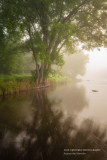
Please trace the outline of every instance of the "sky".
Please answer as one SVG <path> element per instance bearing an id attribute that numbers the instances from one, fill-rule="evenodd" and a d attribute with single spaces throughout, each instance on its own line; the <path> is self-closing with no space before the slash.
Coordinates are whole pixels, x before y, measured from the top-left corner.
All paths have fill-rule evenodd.
<path id="1" fill-rule="evenodd" d="M 84 76 L 83 75 L 83 79 L 96 80 L 107 80 L 107 48 L 101 48 L 99 52 L 97 49 L 93 49 L 95 50 L 88 52 L 89 51 L 85 51 L 85 54 L 88 55 L 89 55 L 89 61 L 86 65 L 86 72 Z"/>

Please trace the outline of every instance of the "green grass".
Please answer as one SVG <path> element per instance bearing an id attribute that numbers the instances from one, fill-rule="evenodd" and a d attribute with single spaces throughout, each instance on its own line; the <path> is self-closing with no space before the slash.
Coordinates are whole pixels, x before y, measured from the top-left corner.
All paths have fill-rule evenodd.
<path id="1" fill-rule="evenodd" d="M 70 81 L 71 79 L 62 75 L 58 74 L 54 75 L 53 77 L 53 75 L 49 75 L 48 80 L 50 81 L 57 82 L 61 82 Z"/>
<path id="2" fill-rule="evenodd" d="M 35 82 L 33 80 L 31 75 L 26 75 L 28 74 L 24 75 L 18 75 L 14 74 L 16 75 L 0 75 L 0 95 L 1 95 L 5 94 L 4 95 L 16 93 L 20 91 L 25 90 L 31 88 L 35 86 Z"/>
<path id="3" fill-rule="evenodd" d="M 32 88 L 37 87 L 37 86 L 32 76 L 33 75 L 27 74 L 20 75 L 14 74 L 16 75 L 0 75 L 0 95 L 5 95 L 17 93 L 21 91 L 27 90 Z M 63 76 L 59 74 L 55 74 L 57 75 L 52 76 L 54 75 L 50 75 L 48 78 L 48 82 L 51 83 L 51 82 L 53 83 L 69 81 L 70 79 L 67 77 Z"/>
<path id="4" fill-rule="evenodd" d="M 18 75 L 19 74 L 15 74 L 13 75 L 0 75 L 0 80 L 5 82 L 14 81 L 14 80 L 17 81 L 32 80 L 32 75 L 28 74 Z"/>

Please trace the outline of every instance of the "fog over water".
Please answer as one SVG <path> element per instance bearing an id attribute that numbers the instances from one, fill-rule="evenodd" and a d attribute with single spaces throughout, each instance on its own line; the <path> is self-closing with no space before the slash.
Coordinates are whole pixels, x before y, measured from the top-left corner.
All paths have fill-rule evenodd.
<path id="1" fill-rule="evenodd" d="M 95 49 L 92 51 L 83 51 L 83 53 L 74 54 L 69 56 L 67 54 L 65 57 L 65 63 L 62 69 L 62 73 L 63 71 L 64 75 L 68 75 L 72 78 L 80 78 L 86 80 L 107 80 L 107 48 L 101 48 L 100 51 L 96 49 Z"/>
<path id="2" fill-rule="evenodd" d="M 64 66 L 62 68 L 62 74 L 65 74 L 63 75 L 68 76 L 73 79 L 77 78 L 77 76 L 81 76 L 85 75 L 86 71 L 86 65 L 89 61 L 89 56 L 88 54 L 80 53 L 75 53 L 77 54 L 65 55 L 64 58 L 65 63 Z"/>
<path id="3" fill-rule="evenodd" d="M 107 81 L 107 48 L 101 48 L 101 50 L 99 51 L 96 49 L 90 52 L 86 52 L 86 56 L 88 53 L 89 57 L 89 61 L 86 66 L 86 72 L 83 78 L 83 79 L 96 80 L 103 80 Z"/>

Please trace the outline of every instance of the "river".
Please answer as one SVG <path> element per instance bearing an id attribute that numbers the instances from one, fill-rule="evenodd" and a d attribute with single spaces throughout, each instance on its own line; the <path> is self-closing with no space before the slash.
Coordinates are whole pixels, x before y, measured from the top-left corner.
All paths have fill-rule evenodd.
<path id="1" fill-rule="evenodd" d="M 0 160 L 9 160 L 7 159 L 16 160 L 107 160 L 107 94 L 107 81 L 80 81 L 78 82 L 73 82 L 55 86 L 43 89 L 39 89 L 28 93 L 22 93 L 19 95 L 9 96 L 4 99 L 0 99 Z"/>

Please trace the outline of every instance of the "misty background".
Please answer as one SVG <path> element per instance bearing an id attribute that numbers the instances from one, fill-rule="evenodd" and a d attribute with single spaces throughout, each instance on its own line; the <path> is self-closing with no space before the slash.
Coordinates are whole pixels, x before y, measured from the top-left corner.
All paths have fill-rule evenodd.
<path id="1" fill-rule="evenodd" d="M 63 67 L 62 68 L 62 73 L 66 76 L 68 76 L 75 79 L 76 78 L 80 78 L 86 80 L 107 80 L 107 48 L 100 48 L 100 50 L 96 49 L 95 49 L 91 51 L 83 51 L 83 53 L 72 54 L 68 56 L 69 55 L 65 55 L 64 57 L 65 63 Z"/>

